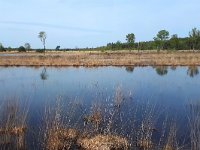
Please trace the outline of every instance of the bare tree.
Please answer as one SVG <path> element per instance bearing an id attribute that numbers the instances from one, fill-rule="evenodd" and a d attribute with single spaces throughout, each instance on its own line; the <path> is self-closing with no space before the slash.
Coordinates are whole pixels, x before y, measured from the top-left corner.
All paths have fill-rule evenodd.
<path id="1" fill-rule="evenodd" d="M 39 37 L 44 47 L 44 54 L 45 52 L 46 47 L 45 49 L 47 35 L 46 34 L 44 31 L 40 31 L 42 32 L 39 32 L 38 39 Z"/>
<path id="2" fill-rule="evenodd" d="M 27 51 L 31 49 L 31 47 L 30 43 L 25 43 L 24 47 Z"/>

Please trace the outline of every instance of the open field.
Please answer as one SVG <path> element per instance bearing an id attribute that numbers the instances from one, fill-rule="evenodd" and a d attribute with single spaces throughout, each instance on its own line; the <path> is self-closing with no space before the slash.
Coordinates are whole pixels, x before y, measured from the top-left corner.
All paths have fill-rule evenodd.
<path id="1" fill-rule="evenodd" d="M 41 53 L 32 52 L 20 53 L 14 52 L 0 53 L 0 66 L 130 66 L 128 65 L 137 66 L 147 66 L 160 65 L 183 66 L 196 65 L 200 65 L 200 53 L 198 52 L 187 51 L 171 52 L 163 51 L 158 53 L 155 51 L 146 51 L 140 52 L 134 51 L 108 51 L 104 52 L 90 51 L 70 51 L 66 52 L 46 52 L 45 54 Z"/>

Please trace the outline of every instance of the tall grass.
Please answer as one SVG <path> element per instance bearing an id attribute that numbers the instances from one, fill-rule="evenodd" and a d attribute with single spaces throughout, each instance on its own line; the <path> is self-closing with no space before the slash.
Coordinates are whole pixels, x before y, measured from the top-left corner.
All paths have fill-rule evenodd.
<path id="1" fill-rule="evenodd" d="M 194 150 L 199 150 L 200 148 L 200 102 L 191 102 L 191 104 L 189 106 L 190 113 L 189 116 L 189 125 L 191 132 L 190 130 L 191 145 L 191 149 Z"/>
<path id="2" fill-rule="evenodd" d="M 16 98 L 13 98 L 9 99 L 3 103 L 1 109 L 0 122 L 0 148 L 3 149 L 25 149 L 26 146 L 25 141 L 25 133 L 27 129 L 26 118 L 27 120 L 28 109 L 28 105 L 26 104 L 23 105 L 23 107 L 20 107 L 20 101 Z"/>
<path id="3" fill-rule="evenodd" d="M 131 93 L 125 94 L 120 87 L 117 87 L 114 95 L 108 100 L 104 100 L 99 101 L 96 99 L 89 107 L 77 100 L 70 101 L 60 97 L 56 99 L 55 104 L 49 104 L 45 106 L 42 125 L 38 136 L 38 143 L 40 149 L 55 150 L 65 149 L 96 150 L 102 149 L 105 150 L 122 150 L 134 149 L 137 150 L 171 150 L 186 149 L 199 150 L 200 140 L 200 108 L 199 103 L 191 104 L 189 108 L 190 112 L 189 117 L 190 140 L 190 144 L 184 142 L 180 143 L 180 136 L 178 131 L 179 127 L 175 119 L 170 118 L 167 111 L 163 111 L 163 107 L 149 102 L 144 103 L 141 101 L 135 100 Z M 0 118 L 1 119 L 0 126 L 0 149 L 24 149 L 28 148 L 27 143 L 30 138 L 26 138 L 27 131 L 29 128 L 27 121 L 28 107 L 23 105 L 15 98 L 15 100 L 8 100 L 0 105 L 0 109 L 1 113 Z"/>

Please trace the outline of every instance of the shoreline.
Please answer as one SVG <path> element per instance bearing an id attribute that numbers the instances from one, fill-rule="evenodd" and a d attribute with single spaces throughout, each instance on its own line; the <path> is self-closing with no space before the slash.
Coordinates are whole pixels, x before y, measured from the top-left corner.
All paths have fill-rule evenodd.
<path id="1" fill-rule="evenodd" d="M 153 51 L 154 52 L 146 51 L 139 52 L 133 51 L 135 52 L 129 51 L 107 51 L 103 52 L 95 51 L 77 51 L 57 52 L 46 52 L 45 54 L 41 53 L 33 52 L 20 53 L 16 52 L 0 52 L 0 66 L 27 66 L 32 67 L 36 66 L 41 67 L 39 66 L 58 67 L 65 67 L 76 66 L 74 67 L 83 66 L 88 67 L 115 66 L 119 66 L 117 67 L 124 66 L 195 66 L 193 65 L 200 66 L 200 53 L 198 52 L 184 51 L 174 52 L 162 51 L 158 53 Z"/>

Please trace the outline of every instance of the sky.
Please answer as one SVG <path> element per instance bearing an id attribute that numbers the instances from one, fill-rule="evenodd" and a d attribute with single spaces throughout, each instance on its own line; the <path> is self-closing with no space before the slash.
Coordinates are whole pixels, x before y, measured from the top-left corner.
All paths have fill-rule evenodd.
<path id="1" fill-rule="evenodd" d="M 128 33 L 134 33 L 136 37 L 136 41 L 145 41 L 152 40 L 156 35 L 158 31 L 164 29 L 169 31 L 171 35 L 173 34 L 177 34 L 181 37 L 186 37 L 191 29 L 195 27 L 200 28 L 200 0 L 0 0 L 0 42 L 6 47 L 18 47 L 26 43 L 30 43 L 32 48 L 42 48 L 42 44 L 37 34 L 41 31 L 45 31 L 47 35 L 46 46 L 48 48 L 55 48 L 59 45 L 62 48 L 76 48 L 95 47 L 105 45 L 110 42 L 114 42 L 118 41 L 125 42 L 125 38 Z"/>

